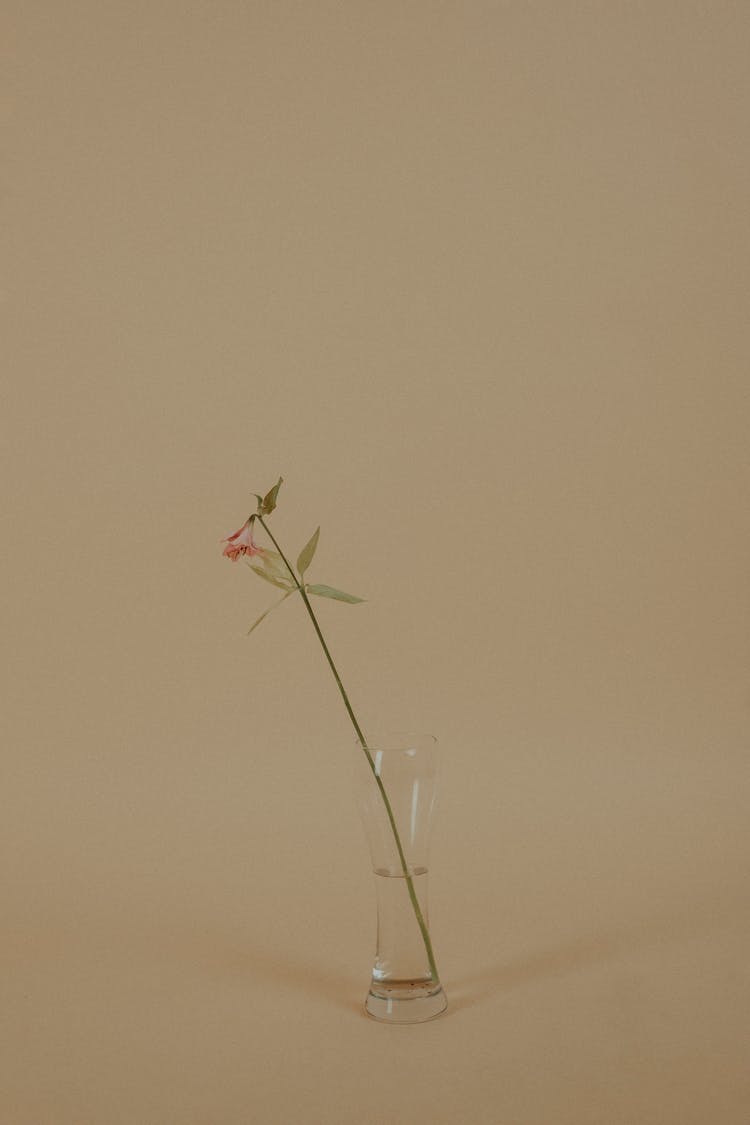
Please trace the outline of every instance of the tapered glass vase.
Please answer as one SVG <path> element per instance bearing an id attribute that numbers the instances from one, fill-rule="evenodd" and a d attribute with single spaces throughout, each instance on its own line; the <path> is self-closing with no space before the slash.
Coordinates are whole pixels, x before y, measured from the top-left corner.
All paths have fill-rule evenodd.
<path id="1" fill-rule="evenodd" d="M 365 1007 L 369 1015 L 378 1020 L 393 1023 L 419 1023 L 436 1017 L 447 1008 L 447 999 L 439 978 L 429 928 L 428 895 L 429 841 L 436 793 L 438 750 L 435 737 L 404 732 L 376 734 L 365 747 L 358 741 L 355 765 L 355 785 L 360 811 L 371 853 L 377 904 L 377 933 L 375 957 Z"/>

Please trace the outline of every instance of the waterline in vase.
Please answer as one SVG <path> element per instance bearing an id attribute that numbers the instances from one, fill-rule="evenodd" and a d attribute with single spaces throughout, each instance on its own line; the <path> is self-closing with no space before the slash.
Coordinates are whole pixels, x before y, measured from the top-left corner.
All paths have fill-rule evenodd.
<path id="1" fill-rule="evenodd" d="M 364 756 L 355 759 L 355 778 L 358 801 L 370 849 L 377 904 L 377 943 L 365 1008 L 372 1018 L 391 1023 L 420 1023 L 438 1016 L 448 1005 L 440 982 L 429 933 L 428 888 L 429 842 L 435 796 L 438 752 L 434 736 L 400 732 L 385 733 L 369 743 Z"/>
<path id="2" fill-rule="evenodd" d="M 378 909 L 378 931 L 377 950 L 369 992 L 365 1004 L 366 1010 L 373 1018 L 389 1022 L 406 1023 L 423 1022 L 440 1014 L 448 1006 L 441 984 L 433 978 L 419 930 L 413 924 L 411 905 L 403 872 L 380 868 L 374 870 Z M 421 866 L 410 869 L 409 873 L 423 913 L 427 918 L 427 867 Z"/>

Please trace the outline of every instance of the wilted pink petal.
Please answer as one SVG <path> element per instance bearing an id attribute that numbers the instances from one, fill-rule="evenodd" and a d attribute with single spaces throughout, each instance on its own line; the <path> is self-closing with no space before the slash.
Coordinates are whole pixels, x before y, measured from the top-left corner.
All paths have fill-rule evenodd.
<path id="1" fill-rule="evenodd" d="M 242 527 L 232 535 L 220 541 L 227 544 L 223 551 L 223 556 L 228 557 L 231 561 L 235 561 L 242 555 L 247 554 L 248 556 L 264 554 L 264 549 L 255 544 L 252 537 L 252 525 L 253 519 L 251 516 Z"/>

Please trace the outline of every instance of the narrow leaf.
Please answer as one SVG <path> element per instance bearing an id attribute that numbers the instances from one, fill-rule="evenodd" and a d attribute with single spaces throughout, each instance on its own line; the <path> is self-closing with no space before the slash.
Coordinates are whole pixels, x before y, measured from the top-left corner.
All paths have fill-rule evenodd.
<path id="1" fill-rule="evenodd" d="M 311 563 L 317 547 L 320 531 L 320 526 L 316 531 L 302 550 L 299 555 L 297 563 L 297 570 L 302 577 Z"/>
<path id="2" fill-rule="evenodd" d="M 296 580 L 290 573 L 280 554 L 270 549 L 264 549 L 261 555 L 253 555 L 253 561 L 247 560 L 248 564 L 254 572 L 280 588 L 287 589 L 292 588 L 296 589 Z"/>
<path id="3" fill-rule="evenodd" d="M 280 578 L 271 572 L 266 571 L 264 568 L 256 564 L 250 563 L 250 568 L 259 576 L 278 588 L 287 590 L 292 589 L 296 589 L 296 587 L 292 587 L 289 581 Z"/>
<path id="4" fill-rule="evenodd" d="M 320 596 L 352 604 L 362 603 L 365 599 L 352 595 L 326 585 L 320 584 L 306 585 L 306 590 L 310 593 Z"/>
<path id="5" fill-rule="evenodd" d="M 262 502 L 262 514 L 270 514 L 275 508 L 279 489 L 284 478 L 279 477 L 279 479 L 272 489 L 267 493 Z"/>
<path id="6" fill-rule="evenodd" d="M 281 598 L 270 606 L 267 610 L 262 613 L 248 630 L 246 635 L 250 635 L 259 624 L 276 608 L 288 597 L 295 591 L 289 589 Z"/>

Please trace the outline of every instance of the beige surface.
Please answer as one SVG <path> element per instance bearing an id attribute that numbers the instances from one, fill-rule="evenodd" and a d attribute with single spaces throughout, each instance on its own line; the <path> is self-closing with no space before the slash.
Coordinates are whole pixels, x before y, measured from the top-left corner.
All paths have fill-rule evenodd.
<path id="1" fill-rule="evenodd" d="M 745 1125 L 750 1119 L 748 909 L 748 184 L 749 7 L 741 3 L 206 3 L 24 2 L 5 6 L 6 222 L 3 601 L 2 974 L 1 1125 L 344 1125 Z M 320 602 L 321 616 L 364 723 L 432 730 L 445 753 L 432 871 L 433 935 L 452 1005 L 446 1017 L 422 1028 L 383 1028 L 361 1013 L 375 929 L 366 849 L 349 794 L 350 729 L 305 617 L 290 601 L 248 641 L 243 630 L 274 596 L 244 568 L 221 560 L 218 540 L 243 522 L 251 491 L 268 488 L 279 472 L 287 478 L 274 526 L 293 552 L 322 524 L 314 577 L 367 597 L 357 608 Z"/>

